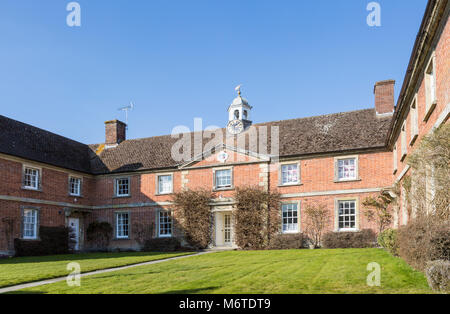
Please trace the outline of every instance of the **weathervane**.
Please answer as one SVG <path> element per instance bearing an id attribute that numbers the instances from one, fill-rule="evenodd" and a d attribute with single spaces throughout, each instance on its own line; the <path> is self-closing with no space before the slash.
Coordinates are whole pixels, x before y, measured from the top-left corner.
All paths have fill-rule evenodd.
<path id="1" fill-rule="evenodd" d="M 239 96 L 241 96 L 241 90 L 242 84 L 238 85 L 235 89 L 238 93 Z"/>
<path id="2" fill-rule="evenodd" d="M 133 101 L 132 103 L 131 101 L 129 106 L 122 107 L 117 110 L 121 111 L 125 111 L 126 117 L 126 122 L 125 120 L 126 126 L 127 129 L 128 127 L 128 114 L 130 110 L 131 112 L 134 108 L 134 106 Z"/>

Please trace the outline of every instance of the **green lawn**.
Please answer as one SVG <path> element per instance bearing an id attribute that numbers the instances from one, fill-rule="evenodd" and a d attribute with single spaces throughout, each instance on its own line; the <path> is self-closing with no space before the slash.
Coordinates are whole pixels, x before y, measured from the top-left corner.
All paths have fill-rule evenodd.
<path id="1" fill-rule="evenodd" d="M 20 292 L 31 293 L 187 293 L 222 293 L 226 294 L 245 293 L 253 294 L 278 293 L 431 293 L 423 273 L 414 271 L 403 261 L 380 249 L 339 249 L 332 250 L 255 251 L 251 252 L 237 251 L 214 253 L 151 265 L 138 267 L 121 271 L 82 278 L 81 287 L 70 287 L 64 282 L 28 289 Z M 367 263 L 376 262 L 381 265 L 381 287 L 370 287 L 366 285 Z"/>
<path id="2" fill-rule="evenodd" d="M 20 258 L 0 259 L 0 287 L 10 286 L 13 285 L 41 280 L 64 276 L 70 273 L 66 269 L 68 263 L 72 262 L 76 262 L 80 264 L 82 273 L 97 270 L 122 266 L 157 260 L 180 255 L 191 254 L 189 253 L 159 253 L 137 252 L 130 252 L 128 253 L 100 253 L 36 257 L 26 257 Z"/>

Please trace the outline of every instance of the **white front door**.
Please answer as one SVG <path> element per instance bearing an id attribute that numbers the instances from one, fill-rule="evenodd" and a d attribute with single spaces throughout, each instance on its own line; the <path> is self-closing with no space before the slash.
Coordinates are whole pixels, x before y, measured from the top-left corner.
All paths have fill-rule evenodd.
<path id="1" fill-rule="evenodd" d="M 232 238 L 231 233 L 232 235 L 231 222 L 231 214 L 224 214 L 224 241 L 227 246 L 232 244 Z"/>
<path id="2" fill-rule="evenodd" d="M 72 236 L 73 234 L 73 239 L 75 242 L 74 248 L 77 252 L 79 249 L 80 235 L 79 222 L 79 218 L 69 218 L 68 223 L 70 229 L 71 227 Z"/>
<path id="3" fill-rule="evenodd" d="M 216 225 L 215 232 L 216 236 L 215 243 L 217 247 L 230 246 L 232 245 L 232 217 L 231 213 L 227 212 L 216 212 L 216 222 L 215 220 Z"/>

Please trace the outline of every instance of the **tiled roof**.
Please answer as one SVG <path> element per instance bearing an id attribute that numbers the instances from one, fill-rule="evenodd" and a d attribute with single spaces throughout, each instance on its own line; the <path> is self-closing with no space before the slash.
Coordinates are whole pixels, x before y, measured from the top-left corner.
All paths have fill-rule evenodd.
<path id="1" fill-rule="evenodd" d="M 391 117 L 377 117 L 374 108 L 356 111 L 306 118 L 287 120 L 256 124 L 256 128 L 267 126 L 268 142 L 268 148 L 271 144 L 270 134 L 273 126 L 279 126 L 279 143 L 280 157 L 296 156 L 380 148 L 384 148 Z M 157 169 L 176 167 L 179 163 L 175 162 L 171 156 L 172 145 L 179 139 L 174 139 L 169 136 L 160 136 L 148 138 L 128 140 L 113 148 L 103 150 L 96 159 L 92 159 L 92 169 L 94 173 L 122 172 L 127 171 Z M 94 151 L 98 149 L 100 145 L 90 145 Z M 212 139 L 207 138 L 203 140 L 204 145 Z M 221 130 L 225 135 L 225 129 Z"/>
<path id="2" fill-rule="evenodd" d="M 58 135 L 38 128 L 0 115 L 0 153 L 11 155 L 68 169 L 89 173 L 91 173 L 89 153 L 91 149 L 86 145 Z"/>
<path id="3" fill-rule="evenodd" d="M 10 119 L 0 115 L 0 153 L 16 156 L 69 169 L 96 174 L 102 174 L 156 169 L 173 168 L 180 164 L 172 159 L 171 152 L 173 144 L 179 140 L 169 135 L 139 139 L 126 140 L 114 148 L 103 149 L 103 144 L 86 145 L 29 125 Z M 256 124 L 255 128 L 267 127 L 268 143 L 269 148 L 271 144 L 271 127 L 279 126 L 279 148 L 281 157 L 295 156 L 384 148 L 391 117 L 377 117 L 374 108 L 356 111 L 306 118 L 287 120 Z M 204 145 L 212 139 L 206 138 L 202 140 Z"/>

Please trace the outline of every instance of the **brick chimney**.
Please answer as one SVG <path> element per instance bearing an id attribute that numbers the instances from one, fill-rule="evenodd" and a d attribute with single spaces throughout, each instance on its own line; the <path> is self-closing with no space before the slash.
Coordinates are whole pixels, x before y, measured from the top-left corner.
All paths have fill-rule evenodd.
<path id="1" fill-rule="evenodd" d="M 377 115 L 381 115 L 390 114 L 394 112 L 394 92 L 395 80 L 387 80 L 381 81 L 376 83 L 374 88 L 375 100 L 375 107 Z"/>
<path id="2" fill-rule="evenodd" d="M 126 140 L 126 124 L 118 120 L 112 120 L 110 121 L 106 121 L 105 124 L 105 145 L 108 146 L 113 146 L 119 144 L 124 141 Z"/>

